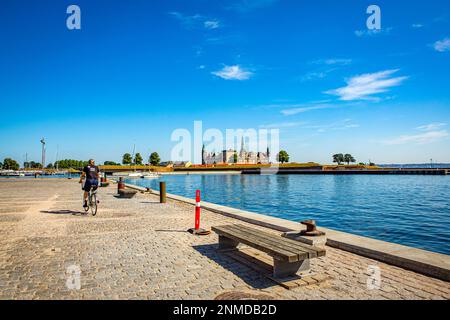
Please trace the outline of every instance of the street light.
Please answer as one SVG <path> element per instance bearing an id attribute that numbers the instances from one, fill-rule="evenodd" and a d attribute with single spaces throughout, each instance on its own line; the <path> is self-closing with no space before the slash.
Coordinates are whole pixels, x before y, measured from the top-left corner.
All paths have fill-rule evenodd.
<path id="1" fill-rule="evenodd" d="M 42 169 L 46 168 L 45 167 L 45 140 L 43 137 L 40 141 L 42 145 Z"/>

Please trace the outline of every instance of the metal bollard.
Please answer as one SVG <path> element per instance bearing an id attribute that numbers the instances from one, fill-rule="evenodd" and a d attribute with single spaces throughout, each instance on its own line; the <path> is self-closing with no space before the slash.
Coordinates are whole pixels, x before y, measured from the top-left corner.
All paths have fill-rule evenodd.
<path id="1" fill-rule="evenodd" d="M 166 183 L 161 181 L 160 184 L 160 203 L 166 203 Z"/>
<path id="2" fill-rule="evenodd" d="M 125 189 L 125 185 L 123 181 L 123 178 L 121 177 L 119 178 L 118 187 L 118 192 L 121 190 Z"/>

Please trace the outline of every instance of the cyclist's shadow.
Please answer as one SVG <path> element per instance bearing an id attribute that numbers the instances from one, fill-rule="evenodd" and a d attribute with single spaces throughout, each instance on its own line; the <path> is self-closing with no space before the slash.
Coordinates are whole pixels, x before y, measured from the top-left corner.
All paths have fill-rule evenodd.
<path id="1" fill-rule="evenodd" d="M 41 211 L 41 213 L 51 214 L 60 215 L 69 215 L 82 216 L 86 215 L 85 212 L 80 211 L 66 210 L 47 210 L 45 211 Z"/>

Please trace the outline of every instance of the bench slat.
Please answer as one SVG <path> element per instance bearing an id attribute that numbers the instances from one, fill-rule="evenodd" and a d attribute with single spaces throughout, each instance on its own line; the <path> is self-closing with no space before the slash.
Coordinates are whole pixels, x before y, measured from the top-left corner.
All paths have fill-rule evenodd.
<path id="1" fill-rule="evenodd" d="M 233 227 L 241 229 L 246 232 L 256 235 L 260 237 L 271 241 L 275 243 L 283 248 L 296 250 L 308 252 L 309 258 L 313 258 L 325 256 L 326 252 L 325 249 L 319 248 L 305 244 L 299 242 L 294 240 L 275 236 L 275 235 L 249 227 L 242 225 L 237 224 Z"/>
<path id="2" fill-rule="evenodd" d="M 250 246 L 258 250 L 265 252 L 282 260 L 285 260 L 291 262 L 295 262 L 301 260 L 307 259 L 309 255 L 305 252 L 301 253 L 293 253 L 289 251 L 273 246 L 269 243 L 262 241 L 253 236 L 249 237 L 249 235 L 242 231 L 236 230 L 231 229 L 226 226 L 222 227 L 212 227 L 212 230 L 218 234 L 226 237 L 232 239 L 239 241 L 239 242 Z"/>
<path id="3" fill-rule="evenodd" d="M 294 241 L 294 242 L 290 239 L 283 238 L 260 230 L 242 226 L 243 225 L 235 225 L 232 230 L 242 230 L 244 233 L 255 236 L 267 243 L 282 249 L 298 254 L 299 252 L 303 252 L 308 254 L 308 258 L 315 258 L 319 256 L 319 252 L 313 249 L 315 247 L 306 247 L 305 245 L 298 243 Z"/>

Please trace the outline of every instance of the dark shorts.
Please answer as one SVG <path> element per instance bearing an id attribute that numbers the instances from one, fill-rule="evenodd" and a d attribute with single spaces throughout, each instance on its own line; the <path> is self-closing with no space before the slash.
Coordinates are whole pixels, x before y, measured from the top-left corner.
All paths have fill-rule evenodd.
<path id="1" fill-rule="evenodd" d="M 83 189 L 84 191 L 89 192 L 93 186 L 94 190 L 98 188 L 98 180 L 94 179 L 87 179 L 85 183 Z"/>

